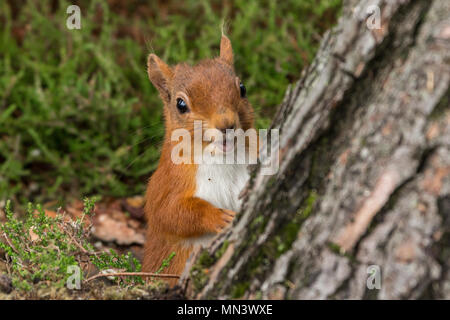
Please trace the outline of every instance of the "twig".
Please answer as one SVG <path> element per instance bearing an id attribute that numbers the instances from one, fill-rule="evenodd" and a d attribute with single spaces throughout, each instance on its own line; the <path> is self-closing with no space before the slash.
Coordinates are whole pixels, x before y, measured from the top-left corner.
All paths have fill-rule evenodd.
<path id="1" fill-rule="evenodd" d="M 6 252 L 5 255 L 6 260 L 0 259 L 0 261 L 3 261 L 7 269 L 7 272 L 9 276 L 11 276 L 11 272 L 9 264 L 9 256 Z"/>
<path id="2" fill-rule="evenodd" d="M 4 233 L 2 234 L 5 239 L 7 242 L 7 243 L 13 250 L 14 251 L 18 254 L 19 254 L 19 252 L 10 241 L 7 235 L 5 234 L 7 233 Z"/>
<path id="3" fill-rule="evenodd" d="M 85 280 L 87 282 L 88 282 L 95 279 L 100 277 L 104 277 L 127 276 L 138 276 L 151 277 L 172 278 L 177 278 L 181 277 L 179 275 L 171 274 L 163 274 L 144 272 L 119 272 L 117 273 L 103 273 L 95 275 Z"/>
<path id="4" fill-rule="evenodd" d="M 96 252 L 90 251 L 84 248 L 75 238 L 71 233 L 71 231 L 67 229 L 63 224 L 61 227 L 63 227 L 62 228 L 70 238 L 72 241 L 84 254 L 97 256 L 99 254 Z"/>
<path id="5" fill-rule="evenodd" d="M 71 235 L 70 231 L 67 231 L 67 234 L 75 245 L 85 254 L 92 254 L 96 255 L 96 254 L 91 252 L 86 249 L 77 241 L 76 240 L 72 234 Z"/>

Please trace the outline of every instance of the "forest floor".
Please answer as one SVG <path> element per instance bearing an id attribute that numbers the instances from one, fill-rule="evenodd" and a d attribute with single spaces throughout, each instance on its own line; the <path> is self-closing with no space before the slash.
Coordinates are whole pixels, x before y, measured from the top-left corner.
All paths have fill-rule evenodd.
<path id="1" fill-rule="evenodd" d="M 0 299 L 145 299 L 182 299 L 183 295 L 179 287 L 170 288 L 157 277 L 148 283 L 120 283 L 116 280 L 105 277 L 100 277 L 91 281 L 85 281 L 89 277 L 99 274 L 99 269 L 91 265 L 83 267 L 85 275 L 79 289 L 68 289 L 67 286 L 54 285 L 49 281 L 42 281 L 38 280 L 28 281 L 29 286 L 26 290 L 16 289 L 13 283 L 14 271 L 9 267 L 5 255 L 5 251 L 0 248 L 0 275 Z M 111 249 L 119 255 L 125 255 L 129 253 L 140 262 L 142 260 L 145 228 L 143 209 L 144 202 L 143 197 L 137 196 L 136 197 L 117 199 L 104 199 L 96 204 L 92 215 L 84 217 L 84 224 L 90 227 L 91 232 L 86 236 L 86 240 L 99 252 L 109 253 Z M 73 222 L 82 217 L 84 208 L 83 202 L 75 201 L 65 208 L 54 208 L 54 203 L 48 203 L 41 208 L 48 218 L 52 220 L 61 215 Z M 0 215 L 0 224 L 9 221 L 3 211 Z M 0 237 L 0 241 L 4 242 L 5 238 Z M 30 232 L 31 239 L 35 235 Z"/>

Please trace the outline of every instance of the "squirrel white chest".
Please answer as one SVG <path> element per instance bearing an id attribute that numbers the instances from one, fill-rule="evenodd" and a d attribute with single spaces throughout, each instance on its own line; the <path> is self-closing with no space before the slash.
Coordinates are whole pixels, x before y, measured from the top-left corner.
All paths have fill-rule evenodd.
<path id="1" fill-rule="evenodd" d="M 247 165 L 243 164 L 200 164 L 197 169 L 196 180 L 196 191 L 195 196 L 207 201 L 219 208 L 231 210 L 235 211 L 239 211 L 241 202 L 238 198 L 240 193 L 249 179 L 249 175 L 247 171 Z"/>

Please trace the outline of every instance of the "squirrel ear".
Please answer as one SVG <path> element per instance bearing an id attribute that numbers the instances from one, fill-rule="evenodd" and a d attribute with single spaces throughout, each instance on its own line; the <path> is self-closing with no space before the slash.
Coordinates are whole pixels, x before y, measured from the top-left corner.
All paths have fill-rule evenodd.
<path id="1" fill-rule="evenodd" d="M 167 102 L 170 101 L 170 93 L 169 84 L 173 76 L 173 72 L 171 68 L 158 57 L 153 53 L 148 56 L 147 65 L 147 69 L 148 75 L 150 80 L 153 84 L 158 90 L 162 99 Z"/>
<path id="2" fill-rule="evenodd" d="M 227 36 L 223 35 L 222 36 L 220 46 L 220 58 L 225 61 L 225 62 L 231 66 L 233 66 L 233 53 L 232 49 L 231 42 Z"/>

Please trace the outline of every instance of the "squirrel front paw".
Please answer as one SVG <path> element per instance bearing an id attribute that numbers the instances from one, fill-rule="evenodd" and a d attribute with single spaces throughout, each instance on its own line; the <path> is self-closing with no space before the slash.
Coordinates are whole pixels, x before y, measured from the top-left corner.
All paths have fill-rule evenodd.
<path id="1" fill-rule="evenodd" d="M 234 218 L 236 214 L 234 211 L 225 209 L 218 209 L 218 215 L 216 215 L 214 221 L 213 225 L 213 229 L 215 233 L 219 233 L 223 231 L 225 227 L 226 227 L 231 223 Z"/>

